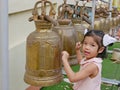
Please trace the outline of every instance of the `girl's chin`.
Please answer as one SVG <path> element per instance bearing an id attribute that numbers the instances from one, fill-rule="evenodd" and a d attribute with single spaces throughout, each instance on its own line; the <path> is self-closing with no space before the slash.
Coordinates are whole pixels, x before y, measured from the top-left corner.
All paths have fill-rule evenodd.
<path id="1" fill-rule="evenodd" d="M 94 57 L 85 56 L 86 59 L 90 59 Z"/>

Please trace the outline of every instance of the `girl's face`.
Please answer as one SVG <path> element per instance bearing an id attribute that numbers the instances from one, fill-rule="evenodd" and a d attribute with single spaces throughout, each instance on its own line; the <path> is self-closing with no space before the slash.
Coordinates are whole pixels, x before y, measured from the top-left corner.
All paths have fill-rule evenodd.
<path id="1" fill-rule="evenodd" d="M 97 56 L 99 52 L 98 48 L 98 44 L 94 41 L 93 37 L 89 36 L 86 36 L 83 42 L 83 50 L 82 48 L 83 52 L 83 53 L 87 60 L 88 59 L 89 59 Z"/>

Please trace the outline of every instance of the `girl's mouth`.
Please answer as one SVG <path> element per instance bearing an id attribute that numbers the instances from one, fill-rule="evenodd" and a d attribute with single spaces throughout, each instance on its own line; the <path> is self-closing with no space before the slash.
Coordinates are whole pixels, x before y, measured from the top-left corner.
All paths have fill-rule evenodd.
<path id="1" fill-rule="evenodd" d="M 84 51 L 85 56 L 86 55 L 89 55 L 91 53 L 87 51 Z"/>

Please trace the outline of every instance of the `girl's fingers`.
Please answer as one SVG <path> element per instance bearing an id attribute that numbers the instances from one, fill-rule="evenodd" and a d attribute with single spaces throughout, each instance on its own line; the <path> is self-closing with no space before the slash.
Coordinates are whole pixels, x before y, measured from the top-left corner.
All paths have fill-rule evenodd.
<path id="1" fill-rule="evenodd" d="M 82 45 L 80 44 L 82 43 L 78 42 L 78 46 Z"/>
<path id="2" fill-rule="evenodd" d="M 62 51 L 62 56 L 65 55 L 69 57 L 69 53 L 66 51 Z"/>
<path id="3" fill-rule="evenodd" d="M 78 41 L 76 44 L 76 49 L 80 49 L 81 45 L 80 41 L 79 43 Z"/>

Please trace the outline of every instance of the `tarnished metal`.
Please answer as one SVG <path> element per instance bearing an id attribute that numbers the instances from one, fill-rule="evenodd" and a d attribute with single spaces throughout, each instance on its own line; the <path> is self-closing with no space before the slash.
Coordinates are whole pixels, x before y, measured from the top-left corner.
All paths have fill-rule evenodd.
<path id="1" fill-rule="evenodd" d="M 75 31 L 76 30 L 78 37 L 78 41 L 82 41 L 82 40 L 84 36 L 84 30 L 88 28 L 91 23 L 90 19 L 89 21 L 89 16 L 86 12 L 87 7 L 84 5 L 87 3 L 83 3 L 83 6 L 79 6 L 78 3 L 79 5 L 79 1 L 76 1 L 76 3 L 74 7 L 74 11 L 72 21 Z"/>
<path id="2" fill-rule="evenodd" d="M 63 50 L 64 50 L 68 51 L 70 55 L 69 62 L 71 65 L 77 64 L 76 63 L 76 58 L 75 47 L 77 41 L 78 41 L 77 37 L 78 39 L 77 34 L 73 26 L 72 26 L 68 24 L 72 21 L 66 20 L 59 20 L 59 25 L 56 26 L 52 29 L 55 31 L 60 35 L 62 42 Z"/>
<path id="3" fill-rule="evenodd" d="M 115 17 L 119 15 L 119 13 L 118 8 L 114 7 L 113 8 L 112 13 L 112 17 Z"/>
<path id="4" fill-rule="evenodd" d="M 114 48 L 113 51 L 111 59 L 115 61 L 120 63 L 120 48 Z"/>
<path id="5" fill-rule="evenodd" d="M 120 16 L 117 16 L 116 19 L 117 26 L 119 26 L 120 22 L 119 23 Z"/>
<path id="6" fill-rule="evenodd" d="M 115 32 L 115 28 L 116 28 L 114 25 L 114 23 L 113 18 L 109 18 L 110 26 L 109 34 L 114 37 Z"/>
<path id="7" fill-rule="evenodd" d="M 109 34 L 111 26 L 110 26 L 112 22 L 110 18 L 106 18 L 104 22 L 103 29 L 104 32 L 108 34 Z"/>
<path id="8" fill-rule="evenodd" d="M 118 11 L 120 11 L 120 0 L 113 0 L 112 5 L 118 8 Z"/>
<path id="9" fill-rule="evenodd" d="M 64 3 L 58 7 L 58 18 L 57 22 L 58 20 L 58 25 L 53 28 L 53 30 L 59 34 L 61 38 L 62 42 L 63 50 L 69 51 L 68 52 L 70 55 L 69 62 L 71 65 L 75 64 L 77 60 L 76 59 L 75 47 L 77 40 L 77 35 L 75 30 L 73 26 L 72 25 L 71 19 L 73 14 L 73 10 L 67 3 L 66 5 L 66 0 L 64 0 Z"/>
<path id="10" fill-rule="evenodd" d="M 119 20 L 118 21 L 118 26 L 120 26 L 120 16 L 118 16 Z"/>
<path id="11" fill-rule="evenodd" d="M 103 8 L 101 4 L 100 7 L 95 9 L 95 18 L 101 17 L 106 18 L 109 16 L 109 12 L 108 7 L 104 6 Z"/>
<path id="12" fill-rule="evenodd" d="M 117 25 L 117 18 L 115 17 L 111 18 L 113 19 L 113 25 L 116 29 Z"/>
<path id="13" fill-rule="evenodd" d="M 61 52 L 62 48 L 61 41 L 59 36 L 56 32 L 52 31 L 52 25 L 54 21 L 53 18 L 55 14 L 55 12 L 53 8 L 52 3 L 46 0 L 41 0 L 36 3 L 33 12 L 33 18 L 32 16 L 29 20 L 31 21 L 32 20 L 35 22 L 36 30 L 29 34 L 28 38 L 27 36 L 26 49 L 26 70 L 24 78 L 24 81 L 29 84 L 35 86 L 46 86 L 53 85 L 59 83 L 62 79 L 62 74 L 61 69 L 62 65 L 61 58 Z M 51 6 L 50 10 L 49 15 L 46 15 L 45 8 L 46 10 L 46 4 Z M 41 15 L 38 14 L 38 12 L 37 8 L 38 4 L 41 4 Z"/>
<path id="14" fill-rule="evenodd" d="M 74 29 L 76 30 L 78 37 L 78 41 L 82 41 L 84 36 L 84 30 L 87 29 L 83 24 L 74 24 Z"/>
<path id="15" fill-rule="evenodd" d="M 95 18 L 94 25 L 94 29 L 99 30 L 103 30 L 104 26 L 105 20 L 104 18 Z"/>
<path id="16" fill-rule="evenodd" d="M 110 34 L 111 36 L 115 36 L 117 29 L 120 25 L 120 16 L 115 16 L 117 17 L 112 17 L 112 21 L 110 21 L 111 25 L 109 26 L 111 27 L 110 30 Z"/>
<path id="17" fill-rule="evenodd" d="M 73 9 L 70 7 L 71 6 L 66 3 L 68 1 L 66 0 L 62 0 L 65 2 L 63 4 L 58 7 L 58 17 L 56 18 L 61 19 L 63 19 L 68 18 L 66 19 L 71 19 L 73 14 Z"/>
<path id="18" fill-rule="evenodd" d="M 76 4 L 73 9 L 74 11 L 73 15 L 72 20 L 74 24 L 77 23 L 82 23 L 80 22 L 84 21 L 89 24 L 91 24 L 91 19 L 90 21 L 89 16 L 87 12 L 87 8 L 86 5 L 85 7 L 86 3 L 83 3 L 83 6 L 79 6 L 78 4 L 80 3 L 77 1 L 76 0 Z"/>

